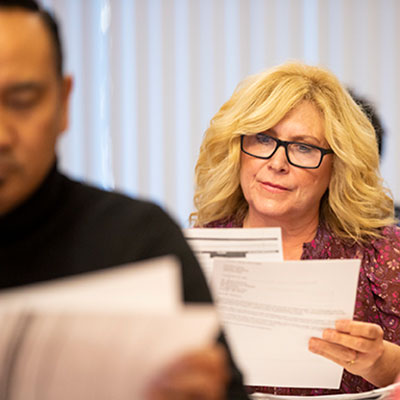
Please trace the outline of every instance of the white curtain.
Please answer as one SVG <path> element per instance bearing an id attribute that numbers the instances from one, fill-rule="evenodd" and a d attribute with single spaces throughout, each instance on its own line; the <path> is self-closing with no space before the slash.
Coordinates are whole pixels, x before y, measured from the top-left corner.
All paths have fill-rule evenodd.
<path id="1" fill-rule="evenodd" d="M 61 23 L 66 55 L 66 69 L 75 79 L 70 128 L 60 144 L 59 157 L 62 168 L 72 176 L 92 182 L 98 185 L 155 201 L 172 213 L 183 226 L 187 226 L 187 218 L 192 209 L 193 171 L 203 133 L 210 119 L 245 76 L 291 59 L 295 59 L 328 67 L 348 86 L 374 103 L 386 128 L 386 141 L 382 163 L 382 174 L 396 198 L 400 200 L 400 156 L 400 139 L 398 133 L 400 126 L 400 25 L 400 1 L 396 0 L 42 0 L 43 4 L 54 10 Z"/>

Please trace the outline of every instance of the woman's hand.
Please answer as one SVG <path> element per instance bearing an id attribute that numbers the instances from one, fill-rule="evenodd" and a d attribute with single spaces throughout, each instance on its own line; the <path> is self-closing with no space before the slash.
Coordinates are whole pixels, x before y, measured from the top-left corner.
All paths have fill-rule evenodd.
<path id="1" fill-rule="evenodd" d="M 226 398 L 227 385 L 230 378 L 227 356 L 224 347 L 217 344 L 213 346 L 193 352 L 183 356 L 173 363 L 167 366 L 151 383 L 148 389 L 146 399 L 151 400 L 222 400 Z"/>
<path id="2" fill-rule="evenodd" d="M 311 338 L 309 342 L 309 350 L 315 353 L 325 357 L 337 363 L 353 374 L 360 376 L 377 386 L 384 386 L 393 383 L 396 375 L 400 370 L 400 347 L 392 343 L 383 340 L 383 330 L 379 325 L 370 323 L 348 320 L 338 320 L 335 324 L 335 329 L 324 329 L 322 339 L 316 338 Z"/>

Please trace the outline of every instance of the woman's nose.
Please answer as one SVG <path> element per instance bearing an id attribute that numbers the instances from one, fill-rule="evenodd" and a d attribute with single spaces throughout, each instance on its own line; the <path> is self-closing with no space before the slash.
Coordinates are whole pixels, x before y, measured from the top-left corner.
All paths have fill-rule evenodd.
<path id="1" fill-rule="evenodd" d="M 286 152 L 284 146 L 279 146 L 276 151 L 274 155 L 268 160 L 268 167 L 277 171 L 284 172 L 289 169 L 289 163 L 287 159 Z"/>

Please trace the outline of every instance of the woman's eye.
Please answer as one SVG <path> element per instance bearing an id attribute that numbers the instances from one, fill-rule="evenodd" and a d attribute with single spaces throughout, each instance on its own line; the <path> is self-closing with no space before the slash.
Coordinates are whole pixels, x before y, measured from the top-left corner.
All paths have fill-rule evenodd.
<path id="1" fill-rule="evenodd" d="M 256 136 L 257 142 L 264 144 L 271 144 L 273 141 L 274 140 L 270 137 L 266 135 L 262 134 L 257 134 Z"/>
<path id="2" fill-rule="evenodd" d="M 309 153 L 315 151 L 315 149 L 313 147 L 305 145 L 306 144 L 296 144 L 295 150 L 300 153 Z"/>

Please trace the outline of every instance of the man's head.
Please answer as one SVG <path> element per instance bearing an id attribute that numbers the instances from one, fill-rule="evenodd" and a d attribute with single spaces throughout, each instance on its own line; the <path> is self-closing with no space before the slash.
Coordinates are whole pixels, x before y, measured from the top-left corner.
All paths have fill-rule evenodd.
<path id="1" fill-rule="evenodd" d="M 53 42 L 54 48 L 54 59 L 58 73 L 59 73 L 60 77 L 63 75 L 63 50 L 57 21 L 54 16 L 50 14 L 47 10 L 42 9 L 39 5 L 35 0 L 0 0 L 0 11 L 9 8 L 9 9 L 13 8 L 18 7 L 27 11 L 34 12 L 42 21 L 44 25 L 48 31 Z"/>
<path id="2" fill-rule="evenodd" d="M 55 160 L 55 148 L 58 136 L 66 129 L 68 121 L 68 102 L 71 85 L 71 78 L 62 76 L 61 47 L 59 43 L 57 26 L 52 18 L 46 13 L 40 10 L 35 2 L 27 0 L 0 0 L 0 216 L 15 208 L 31 195 L 47 175 Z"/>

